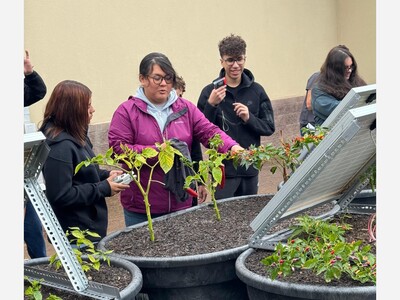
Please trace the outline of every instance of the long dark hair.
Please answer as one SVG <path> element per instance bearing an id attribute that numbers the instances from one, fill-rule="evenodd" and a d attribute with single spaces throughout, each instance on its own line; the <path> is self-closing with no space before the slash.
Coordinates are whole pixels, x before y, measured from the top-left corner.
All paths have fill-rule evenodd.
<path id="1" fill-rule="evenodd" d="M 43 123 L 39 130 L 44 131 L 46 126 L 50 121 L 53 125 L 46 129 L 45 135 L 51 138 L 58 136 L 60 132 L 65 131 L 73 137 L 82 145 L 84 145 L 86 139 L 87 131 L 90 120 L 88 113 L 88 109 L 92 93 L 88 87 L 79 82 L 71 80 L 66 80 L 57 84 L 54 89 L 46 106 L 44 116 Z"/>
<path id="2" fill-rule="evenodd" d="M 366 85 L 366 82 L 359 76 L 358 72 L 357 63 L 354 57 L 346 46 L 342 45 L 338 45 L 330 50 L 323 65 L 322 65 L 320 74 L 317 81 L 319 88 L 339 100 L 343 99 L 350 90 L 355 87 Z M 345 61 L 349 56 L 352 60 L 353 65 L 352 67 L 352 71 L 349 79 L 344 78 L 346 70 Z"/>

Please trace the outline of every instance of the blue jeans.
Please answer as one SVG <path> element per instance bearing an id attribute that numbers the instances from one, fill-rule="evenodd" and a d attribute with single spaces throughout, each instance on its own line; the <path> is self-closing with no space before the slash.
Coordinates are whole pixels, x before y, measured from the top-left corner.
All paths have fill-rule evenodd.
<path id="1" fill-rule="evenodd" d="M 24 220 L 24 240 L 27 246 L 27 250 L 29 255 L 31 259 L 36 258 L 43 257 L 47 257 L 46 250 L 45 241 L 43 235 L 43 231 L 41 222 L 31 202 L 28 200 L 26 207 L 25 215 Z"/>
<path id="2" fill-rule="evenodd" d="M 126 227 L 127 227 L 140 223 L 148 221 L 147 216 L 146 214 L 138 213 L 130 211 L 129 211 L 124 208 L 123 210 L 124 212 L 125 223 Z M 152 219 L 161 216 L 166 214 L 151 214 Z"/>

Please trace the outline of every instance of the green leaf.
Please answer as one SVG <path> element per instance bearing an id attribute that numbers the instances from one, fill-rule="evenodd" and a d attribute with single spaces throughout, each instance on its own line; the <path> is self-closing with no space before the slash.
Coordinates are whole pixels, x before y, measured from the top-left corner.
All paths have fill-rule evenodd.
<path id="1" fill-rule="evenodd" d="M 105 155 L 107 157 L 111 157 L 113 153 L 113 147 L 110 147 L 107 151 Z"/>
<path id="2" fill-rule="evenodd" d="M 222 171 L 220 167 L 214 167 L 212 170 L 212 175 L 215 181 L 219 184 L 221 183 L 222 177 Z"/>
<path id="3" fill-rule="evenodd" d="M 100 238 L 101 237 L 98 233 L 89 231 L 86 231 L 86 234 L 92 237 L 96 237 Z"/>
<path id="4" fill-rule="evenodd" d="M 150 147 L 148 147 L 144 149 L 143 150 L 141 154 L 143 157 L 148 158 L 152 158 L 157 156 L 159 152 L 154 149 Z"/>
<path id="5" fill-rule="evenodd" d="M 159 153 L 159 157 L 160 167 L 163 169 L 164 173 L 168 173 L 171 169 L 173 167 L 174 161 L 174 157 L 175 153 L 173 151 L 167 152 L 169 151 L 162 151 Z"/>
<path id="6" fill-rule="evenodd" d="M 89 260 L 93 263 L 97 262 L 97 259 L 92 255 L 88 254 L 87 256 Z"/>
<path id="7" fill-rule="evenodd" d="M 307 260 L 303 266 L 304 268 L 309 269 L 313 268 L 317 265 L 318 259 L 314 259 L 316 258 Z"/>
<path id="8" fill-rule="evenodd" d="M 85 237 L 83 233 L 82 232 L 77 230 L 73 230 L 71 233 L 75 238 L 79 239 L 83 239 Z"/>
<path id="9" fill-rule="evenodd" d="M 39 291 L 34 291 L 33 294 L 34 299 L 37 300 L 42 300 L 42 293 Z"/>

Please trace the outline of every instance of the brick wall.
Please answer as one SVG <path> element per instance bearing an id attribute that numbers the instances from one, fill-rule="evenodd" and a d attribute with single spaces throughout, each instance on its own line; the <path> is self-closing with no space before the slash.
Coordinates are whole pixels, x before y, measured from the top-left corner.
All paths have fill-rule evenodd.
<path id="1" fill-rule="evenodd" d="M 273 111 L 274 109 L 275 127 L 275 133 L 268 137 L 262 137 L 262 144 L 272 143 L 273 145 L 277 146 L 279 145 L 280 131 L 282 131 L 282 135 L 285 140 L 290 138 L 295 137 L 300 135 L 299 118 L 301 110 L 302 105 L 304 100 L 304 96 L 295 97 L 286 99 L 272 101 Z"/>

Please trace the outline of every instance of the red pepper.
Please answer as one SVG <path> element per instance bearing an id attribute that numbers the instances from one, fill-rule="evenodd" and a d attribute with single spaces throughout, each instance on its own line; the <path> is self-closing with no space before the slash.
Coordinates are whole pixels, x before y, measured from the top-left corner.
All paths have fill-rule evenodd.
<path id="1" fill-rule="evenodd" d="M 225 184 L 225 166 L 223 165 L 221 165 L 220 168 L 222 172 L 222 176 L 220 186 L 221 189 L 223 189 Z"/>
<path id="2" fill-rule="evenodd" d="M 196 191 L 190 188 L 186 188 L 185 191 L 190 195 L 193 197 L 199 198 L 198 197 L 198 195 Z"/>

